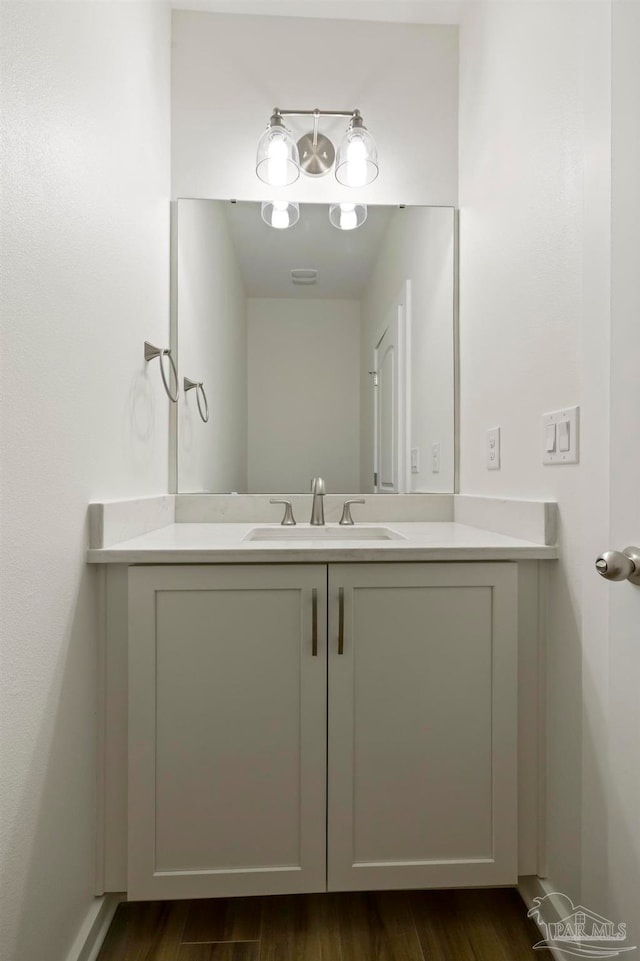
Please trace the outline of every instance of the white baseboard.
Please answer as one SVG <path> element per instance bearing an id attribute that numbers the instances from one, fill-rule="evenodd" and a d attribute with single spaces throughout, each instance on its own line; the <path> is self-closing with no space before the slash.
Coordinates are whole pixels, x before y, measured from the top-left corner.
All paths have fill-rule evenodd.
<path id="1" fill-rule="evenodd" d="M 110 893 L 96 898 L 92 904 L 90 909 L 67 956 L 66 961 L 95 961 L 103 944 L 119 903 L 124 899 L 123 895 Z"/>
<path id="2" fill-rule="evenodd" d="M 521 897 L 528 909 L 533 907 L 535 897 L 543 898 L 554 893 L 554 888 L 547 879 L 542 879 L 535 875 L 519 877 L 517 889 Z M 550 902 L 553 916 L 548 919 L 556 922 L 561 920 L 563 915 L 557 908 L 552 897 L 551 897 Z M 555 961 L 567 961 L 566 956 L 561 954 L 555 949 L 552 946 L 549 950 Z M 541 933 L 541 938 L 546 938 L 546 933 L 538 926 Z"/>

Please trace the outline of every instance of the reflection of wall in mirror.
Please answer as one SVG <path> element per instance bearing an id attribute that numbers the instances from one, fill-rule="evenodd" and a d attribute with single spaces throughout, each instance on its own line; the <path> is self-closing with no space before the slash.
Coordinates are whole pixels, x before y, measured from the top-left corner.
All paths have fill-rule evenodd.
<path id="1" fill-rule="evenodd" d="M 316 299 L 251 298 L 248 302 L 249 332 L 249 358 L 248 491 L 253 492 L 308 491 L 311 476 L 323 476 L 329 492 L 356 492 L 360 490 L 359 462 L 360 424 L 359 368 L 360 364 L 360 303 L 354 300 Z"/>
<path id="2" fill-rule="evenodd" d="M 178 405 L 178 491 L 247 491 L 247 337 L 246 298 L 242 278 L 222 205 L 212 201 L 180 200 L 178 217 L 178 353 L 180 376 L 203 382 L 209 403 L 210 421 L 204 425 L 198 414 L 195 391 L 181 392 Z"/>
<path id="3" fill-rule="evenodd" d="M 365 492 L 373 490 L 373 405 L 371 379 L 368 375 L 377 336 L 398 294 L 408 279 L 411 287 L 410 374 L 411 380 L 410 447 L 420 449 L 419 472 L 410 474 L 411 490 L 418 492 L 452 492 L 454 482 L 454 380 L 453 363 L 454 241 L 453 208 L 416 207 L 400 210 L 392 220 L 383 241 L 362 300 L 361 383 L 361 476 Z M 432 444 L 440 444 L 440 470 L 432 471 Z"/>

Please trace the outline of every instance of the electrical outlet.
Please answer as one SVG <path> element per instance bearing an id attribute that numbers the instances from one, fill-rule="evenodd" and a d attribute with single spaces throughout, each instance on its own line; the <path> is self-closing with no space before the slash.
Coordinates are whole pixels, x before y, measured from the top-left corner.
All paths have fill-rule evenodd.
<path id="1" fill-rule="evenodd" d="M 500 438 L 501 427 L 496 427 L 487 431 L 487 445 L 486 450 L 487 460 L 486 465 L 488 470 L 496 470 L 500 469 L 501 463 Z"/>
<path id="2" fill-rule="evenodd" d="M 411 448 L 411 473 L 415 474 L 419 473 L 419 448 Z"/>
<path id="3" fill-rule="evenodd" d="M 432 473 L 440 473 L 441 449 L 441 443 L 433 443 L 431 449 L 431 469 Z"/>

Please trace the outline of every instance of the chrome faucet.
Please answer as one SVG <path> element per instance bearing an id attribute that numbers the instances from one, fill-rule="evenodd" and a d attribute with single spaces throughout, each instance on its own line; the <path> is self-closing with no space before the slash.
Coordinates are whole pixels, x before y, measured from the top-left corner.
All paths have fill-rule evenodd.
<path id="1" fill-rule="evenodd" d="M 311 492 L 313 496 L 310 524 L 316 526 L 322 526 L 325 524 L 323 498 L 326 492 L 326 487 L 325 482 L 321 477 L 312 478 L 311 485 Z"/>

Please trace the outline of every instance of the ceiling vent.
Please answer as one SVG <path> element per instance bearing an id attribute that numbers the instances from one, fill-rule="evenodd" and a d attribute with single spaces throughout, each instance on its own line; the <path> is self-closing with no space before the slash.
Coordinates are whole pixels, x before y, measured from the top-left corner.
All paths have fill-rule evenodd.
<path id="1" fill-rule="evenodd" d="M 316 284 L 318 271 L 315 269 L 296 268 L 291 270 L 291 280 L 294 285 L 309 285 Z"/>

